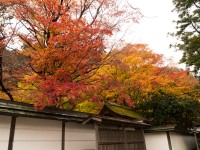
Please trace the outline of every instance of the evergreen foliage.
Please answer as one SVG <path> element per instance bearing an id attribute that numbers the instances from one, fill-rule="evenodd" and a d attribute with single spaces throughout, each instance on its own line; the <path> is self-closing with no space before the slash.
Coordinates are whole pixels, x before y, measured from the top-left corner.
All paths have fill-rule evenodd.
<path id="1" fill-rule="evenodd" d="M 148 119 L 152 121 L 152 125 L 159 126 L 176 125 L 177 128 L 188 128 L 192 127 L 192 121 L 199 121 L 200 108 L 200 104 L 197 100 L 190 98 L 187 97 L 183 98 L 177 96 L 173 94 L 170 94 L 159 91 L 160 92 L 156 92 L 152 93 L 152 95 L 151 99 L 145 102 L 141 103 L 137 106 L 136 106 L 138 111 L 140 111 L 143 116 Z"/>
<path id="2" fill-rule="evenodd" d="M 198 0 L 173 0 L 173 2 L 175 6 L 175 10 L 178 14 L 180 18 L 176 21 L 177 25 L 177 30 L 174 36 L 176 36 L 180 42 L 175 44 L 175 46 L 178 50 L 182 50 L 183 52 L 183 56 L 180 62 L 182 63 L 186 63 L 187 67 L 192 67 L 195 73 L 199 78 L 200 64 L 200 1 Z"/>

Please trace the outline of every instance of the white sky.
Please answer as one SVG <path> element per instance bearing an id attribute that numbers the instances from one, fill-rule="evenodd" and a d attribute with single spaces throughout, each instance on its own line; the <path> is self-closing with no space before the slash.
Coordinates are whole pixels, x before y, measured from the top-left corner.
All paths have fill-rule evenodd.
<path id="1" fill-rule="evenodd" d="M 176 13 L 172 11 L 174 7 L 172 3 L 172 0 L 128 0 L 128 2 L 132 4 L 131 5 L 135 7 L 140 8 L 141 12 L 141 13 L 145 16 L 141 19 L 139 24 L 135 24 L 131 27 L 127 33 L 126 38 L 125 38 L 127 42 L 136 43 L 143 43 L 148 44 L 151 49 L 157 53 L 162 54 L 164 54 L 165 57 L 169 58 L 173 57 L 173 61 L 178 64 L 179 61 L 182 55 L 182 54 L 179 50 L 178 52 L 173 48 L 169 48 L 169 44 L 175 43 L 175 39 L 174 39 L 166 34 L 173 31 L 175 31 L 175 23 L 172 23 L 172 21 L 177 19 L 178 18 Z M 184 68 L 184 65 L 177 65 L 180 67 Z"/>

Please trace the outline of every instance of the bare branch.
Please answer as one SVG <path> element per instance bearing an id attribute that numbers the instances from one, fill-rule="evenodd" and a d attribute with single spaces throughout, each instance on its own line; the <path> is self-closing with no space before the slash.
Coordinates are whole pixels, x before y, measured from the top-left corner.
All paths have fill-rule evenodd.
<path id="1" fill-rule="evenodd" d="M 198 8 L 200 8 L 200 7 L 197 3 L 193 1 L 193 4 Z"/>
<path id="2" fill-rule="evenodd" d="M 18 35 L 20 39 L 24 41 L 28 46 L 31 46 L 29 47 L 36 51 L 38 50 L 30 43 L 30 42 L 26 40 L 20 35 Z"/>
<path id="3" fill-rule="evenodd" d="M 97 9 L 94 17 L 93 18 L 92 22 L 89 24 L 92 25 L 95 21 L 100 12 L 100 10 L 104 2 L 104 0 L 102 2 Z"/>
<path id="4" fill-rule="evenodd" d="M 199 34 L 200 34 L 200 32 L 195 25 L 196 24 L 191 21 L 191 24 L 194 30 Z"/>
<path id="5" fill-rule="evenodd" d="M 61 12 L 61 6 L 63 5 L 63 1 L 65 0 L 61 0 L 60 2 L 60 6 L 58 8 L 57 15 L 53 20 L 52 18 L 52 22 L 57 22 L 61 15 L 62 15 Z"/>

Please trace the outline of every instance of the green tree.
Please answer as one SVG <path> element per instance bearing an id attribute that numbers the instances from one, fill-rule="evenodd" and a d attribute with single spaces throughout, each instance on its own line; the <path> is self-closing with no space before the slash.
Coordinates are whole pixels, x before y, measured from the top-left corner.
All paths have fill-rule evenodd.
<path id="1" fill-rule="evenodd" d="M 200 112 L 200 104 L 198 100 L 192 98 L 186 97 L 183 98 L 173 94 L 167 93 L 161 92 L 163 91 L 159 91 L 151 94 L 151 98 L 148 101 L 141 103 L 137 106 L 136 106 L 138 111 L 140 111 L 143 116 L 148 119 L 151 120 L 153 125 L 163 126 L 168 125 L 174 125 L 179 128 L 187 128 L 192 126 L 192 121 L 198 121 Z"/>
<path id="2" fill-rule="evenodd" d="M 186 63 L 187 67 L 192 67 L 194 72 L 195 72 L 196 76 L 199 76 L 200 66 L 200 1 L 198 0 L 173 0 L 173 2 L 175 6 L 175 10 L 178 14 L 180 18 L 176 21 L 177 25 L 177 30 L 175 34 L 174 34 L 178 39 L 179 42 L 175 44 L 175 46 L 178 50 L 182 50 L 183 54 L 182 58 L 180 62 L 182 63 Z"/>

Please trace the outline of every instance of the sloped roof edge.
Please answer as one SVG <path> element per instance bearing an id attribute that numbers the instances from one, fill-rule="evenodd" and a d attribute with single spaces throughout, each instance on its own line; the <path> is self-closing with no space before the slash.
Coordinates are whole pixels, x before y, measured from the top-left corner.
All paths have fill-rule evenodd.
<path id="1" fill-rule="evenodd" d="M 102 124 L 107 123 L 112 124 L 116 124 L 116 123 L 120 124 L 124 124 L 138 126 L 145 127 L 143 126 L 148 126 L 150 125 L 143 122 L 143 121 L 139 119 L 135 119 L 135 117 L 131 119 L 129 115 L 129 118 L 125 118 L 117 116 L 111 116 L 97 115 L 79 112 L 67 110 L 58 109 L 50 107 L 46 107 L 42 110 L 36 110 L 33 105 L 25 103 L 17 102 L 13 102 L 8 100 L 4 100 L 0 99 L 0 115 L 16 116 L 17 118 L 18 116 L 25 117 L 37 118 L 46 119 L 56 120 L 69 121 L 74 121 L 86 124 L 92 121 L 96 121 Z"/>
<path id="2" fill-rule="evenodd" d="M 109 102 L 107 101 L 104 106 L 104 107 L 100 113 L 100 115 L 104 113 L 104 110 L 105 112 L 107 108 L 109 110 L 113 113 L 114 113 L 119 116 L 128 118 L 133 119 L 137 119 L 144 120 L 144 118 L 140 115 L 132 110 L 128 107 L 116 104 L 117 103 Z"/>
<path id="3" fill-rule="evenodd" d="M 13 102 L 8 100 L 4 100 L 0 99 L 0 115 L 9 115 L 16 116 L 33 117 L 46 119 L 61 120 L 70 121 L 68 120 L 77 121 L 82 121 L 88 117 L 89 117 L 90 114 L 78 112 L 66 110 L 57 109 L 55 108 L 47 107 L 42 110 L 36 110 L 33 105 L 19 102 Z"/>

